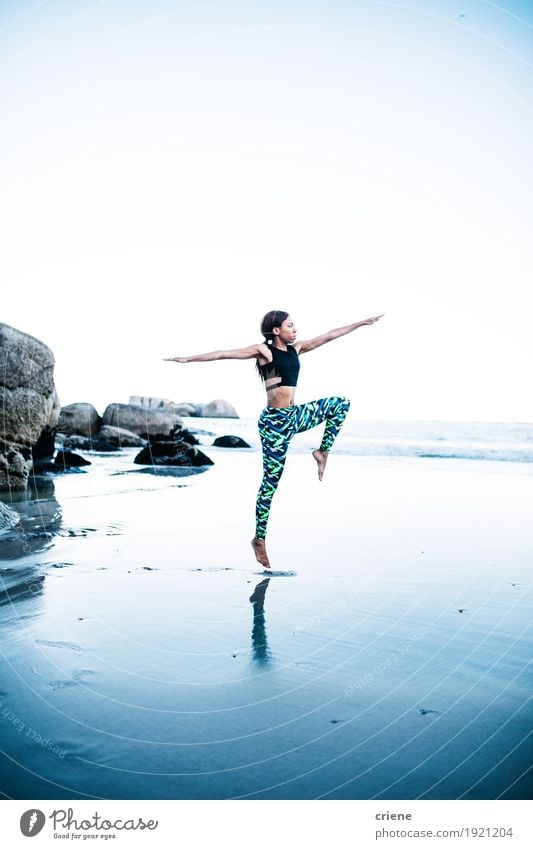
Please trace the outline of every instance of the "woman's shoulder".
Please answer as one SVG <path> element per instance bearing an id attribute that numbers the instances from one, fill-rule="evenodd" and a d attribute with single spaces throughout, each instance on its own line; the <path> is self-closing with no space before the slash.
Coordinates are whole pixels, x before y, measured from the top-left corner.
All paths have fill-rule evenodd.
<path id="1" fill-rule="evenodd" d="M 259 365 L 264 365 L 273 361 L 272 352 L 269 346 L 265 343 L 259 343 L 257 346 L 258 357 L 258 361 Z"/>

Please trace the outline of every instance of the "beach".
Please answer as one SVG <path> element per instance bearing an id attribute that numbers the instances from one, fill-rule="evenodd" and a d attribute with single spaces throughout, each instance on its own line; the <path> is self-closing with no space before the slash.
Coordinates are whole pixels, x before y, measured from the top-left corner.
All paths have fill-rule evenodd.
<path id="1" fill-rule="evenodd" d="M 308 448 L 318 432 L 304 435 L 291 451 L 271 512 L 267 544 L 273 572 L 269 577 L 254 560 L 250 544 L 262 458 L 250 422 L 199 420 L 190 424 L 206 430 L 201 447 L 215 462 L 207 470 L 134 466 L 135 448 L 111 454 L 85 453 L 92 463 L 89 471 L 36 478 L 32 489 L 8 504 L 21 514 L 21 525 L 1 538 L 0 788 L 5 799 L 521 799 L 529 798 L 530 733 L 531 581 L 532 553 L 530 511 L 533 471 L 531 463 L 451 456 L 358 455 L 341 435 L 320 483 Z M 212 448 L 208 433 L 247 433 L 252 449 Z"/>

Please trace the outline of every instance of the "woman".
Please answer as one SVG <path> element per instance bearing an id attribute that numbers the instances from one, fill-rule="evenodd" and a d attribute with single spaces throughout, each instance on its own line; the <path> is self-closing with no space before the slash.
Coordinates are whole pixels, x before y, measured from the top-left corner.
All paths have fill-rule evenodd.
<path id="1" fill-rule="evenodd" d="M 300 367 L 299 356 L 366 325 L 370 325 L 381 319 L 381 315 L 333 330 L 307 341 L 296 342 L 296 329 L 288 312 L 272 311 L 264 316 L 260 327 L 265 341 L 244 348 L 206 353 L 189 357 L 171 357 L 164 360 L 181 363 L 200 362 L 224 359 L 256 359 L 256 365 L 266 389 L 267 405 L 260 415 L 258 422 L 263 454 L 263 477 L 256 501 L 256 533 L 251 543 L 256 559 L 267 570 L 271 569 L 266 549 L 266 528 L 272 500 L 282 474 L 290 441 L 295 434 L 309 429 L 325 421 L 325 431 L 319 448 L 312 452 L 318 468 L 318 479 L 322 480 L 330 449 L 344 421 L 350 405 L 349 399 L 335 396 L 299 405 L 294 404 L 295 391 Z"/>

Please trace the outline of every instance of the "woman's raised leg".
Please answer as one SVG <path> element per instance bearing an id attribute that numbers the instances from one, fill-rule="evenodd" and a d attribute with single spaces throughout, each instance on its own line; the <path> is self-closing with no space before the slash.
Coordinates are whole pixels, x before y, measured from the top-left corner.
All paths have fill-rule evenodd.
<path id="1" fill-rule="evenodd" d="M 326 423 L 324 432 L 320 447 L 312 452 L 318 467 L 318 478 L 322 481 L 324 471 L 330 450 L 343 424 L 350 407 L 350 402 L 347 398 L 339 396 L 332 396 L 296 406 L 295 432 L 302 432 L 312 428 L 325 421 Z"/>

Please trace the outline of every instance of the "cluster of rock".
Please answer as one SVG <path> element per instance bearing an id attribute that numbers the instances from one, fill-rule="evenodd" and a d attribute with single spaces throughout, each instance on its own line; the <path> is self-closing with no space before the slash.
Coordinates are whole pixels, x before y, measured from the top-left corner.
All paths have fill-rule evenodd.
<path id="1" fill-rule="evenodd" d="M 113 451 L 136 446 L 141 449 L 133 461 L 139 464 L 205 466 L 214 462 L 197 448 L 199 440 L 184 427 L 181 416 L 238 418 L 236 411 L 228 402 L 218 399 L 206 404 L 174 403 L 167 399 L 139 396 L 131 396 L 129 404 L 110 403 L 101 417 L 90 403 L 69 404 L 61 409 L 53 378 L 54 356 L 48 346 L 31 336 L 0 322 L 0 491 L 26 489 L 30 473 L 59 472 L 91 464 L 88 460 L 76 454 L 72 450 Z M 226 436 L 215 440 L 214 445 L 226 447 L 250 447 L 238 437 Z M 2 516 L 3 523 L 9 522 L 7 514 Z M 56 438 L 60 447 L 56 452 Z"/>
<path id="2" fill-rule="evenodd" d="M 62 408 L 57 429 L 64 448 L 81 450 L 114 451 L 128 447 L 142 447 L 133 461 L 140 464 L 165 465 L 184 465 L 193 466 L 212 465 L 212 460 L 195 447 L 200 441 L 184 427 L 182 420 L 173 410 L 152 408 L 129 404 L 109 404 L 101 418 L 92 404 L 76 403 Z"/>
<path id="3" fill-rule="evenodd" d="M 208 403 L 200 403 L 184 402 L 176 403 L 168 399 L 164 399 L 151 396 L 138 396 L 134 395 L 129 397 L 129 404 L 135 406 L 141 406 L 148 409 L 152 409 L 173 411 L 176 415 L 181 416 L 212 418 L 239 418 L 235 408 L 228 402 L 222 399 L 216 399 Z"/>

